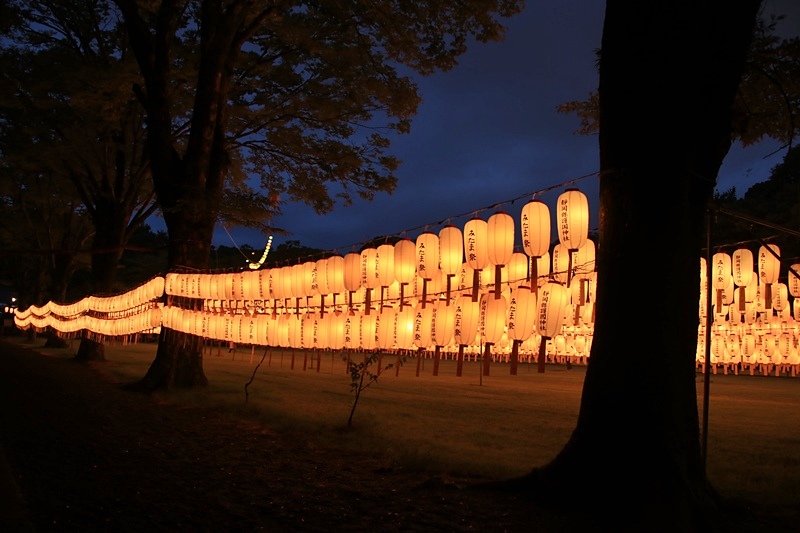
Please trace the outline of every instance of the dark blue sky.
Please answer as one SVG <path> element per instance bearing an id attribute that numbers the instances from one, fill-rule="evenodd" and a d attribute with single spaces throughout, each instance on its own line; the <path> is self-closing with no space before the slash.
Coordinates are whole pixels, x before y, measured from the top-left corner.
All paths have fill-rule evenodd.
<path id="1" fill-rule="evenodd" d="M 555 108 L 566 101 L 583 99 L 598 85 L 595 51 L 600 46 L 605 2 L 578 0 L 532 0 L 523 13 L 507 21 L 508 31 L 504 42 L 473 45 L 454 70 L 418 80 L 423 101 L 409 134 L 395 138 L 391 149 L 403 162 L 397 173 L 399 183 L 393 195 L 380 194 L 373 202 L 357 201 L 350 207 L 338 206 L 331 214 L 320 216 L 300 204 L 287 204 L 274 224 L 292 231 L 291 236 L 275 236 L 273 247 L 293 239 L 307 246 L 346 253 L 373 237 L 406 233 L 413 240 L 423 229 L 438 232 L 443 221 L 462 227 L 468 218 L 476 215 L 486 219 L 499 208 L 515 216 L 534 192 L 550 190 L 538 196 L 552 209 L 563 188 L 557 186 L 578 179 L 572 185 L 588 195 L 591 209 L 597 202 L 597 178 L 592 175 L 599 169 L 599 153 L 596 136 L 587 137 L 574 134 L 579 124 L 576 116 L 559 114 Z M 718 190 L 726 190 L 734 185 L 740 195 L 752 184 L 767 179 L 770 169 L 782 161 L 783 151 L 773 154 L 778 144 L 767 142 L 743 150 L 738 144 L 726 158 L 719 177 Z M 779 27 L 781 35 L 800 35 L 800 0 L 765 0 L 767 11 L 789 16 Z M 255 231 L 217 228 L 214 241 L 215 245 L 264 247 L 267 237 Z M 592 215 L 592 227 L 596 227 L 596 211 Z"/>

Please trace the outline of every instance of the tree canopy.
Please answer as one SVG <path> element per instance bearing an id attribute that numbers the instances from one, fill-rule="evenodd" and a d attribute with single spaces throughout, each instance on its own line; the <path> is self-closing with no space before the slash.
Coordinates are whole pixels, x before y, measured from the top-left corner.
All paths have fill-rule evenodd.
<path id="1" fill-rule="evenodd" d="M 762 14 L 758 20 L 754 35 L 749 47 L 741 82 L 738 89 L 732 113 L 732 127 L 733 139 L 745 146 L 753 145 L 767 137 L 779 140 L 786 147 L 792 146 L 800 131 L 800 117 L 797 112 L 800 107 L 800 63 L 797 59 L 800 55 L 800 38 L 783 39 L 776 35 L 776 30 L 785 16 L 773 16 L 766 20 Z M 597 91 L 591 91 L 586 100 L 565 102 L 556 108 L 560 113 L 575 114 L 581 121 L 576 133 L 586 135 L 599 133 L 599 100 Z"/>

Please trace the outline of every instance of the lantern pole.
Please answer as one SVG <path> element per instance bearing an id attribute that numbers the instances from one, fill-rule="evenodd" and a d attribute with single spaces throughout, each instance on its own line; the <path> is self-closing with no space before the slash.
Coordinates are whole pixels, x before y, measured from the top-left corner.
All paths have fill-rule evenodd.
<path id="1" fill-rule="evenodd" d="M 702 459 L 702 467 L 705 476 L 707 460 L 708 436 L 709 391 L 710 385 L 710 358 L 712 315 L 711 310 L 712 300 L 711 289 L 713 281 L 712 254 L 711 250 L 712 234 L 712 209 L 710 206 L 707 212 L 706 245 L 706 271 L 707 277 L 706 300 L 705 348 L 704 361 L 703 404 L 702 441 L 701 447 Z"/>

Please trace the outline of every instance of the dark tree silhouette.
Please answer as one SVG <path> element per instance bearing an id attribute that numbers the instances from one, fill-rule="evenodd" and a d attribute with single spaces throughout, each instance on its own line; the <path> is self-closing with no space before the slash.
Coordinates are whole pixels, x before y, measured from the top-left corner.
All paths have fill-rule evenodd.
<path id="1" fill-rule="evenodd" d="M 758 0 L 730 2 L 724 0 L 659 2 L 607 1 L 600 62 L 599 115 L 601 165 L 596 323 L 576 429 L 556 458 L 511 485 L 535 491 L 542 500 L 555 504 L 569 502 L 568 494 L 582 493 L 580 505 L 596 512 L 601 523 L 616 523 L 631 530 L 706 531 L 715 526 L 717 501 L 705 473 L 700 437 L 695 368 L 700 290 L 700 266 L 709 202 L 712 198 L 718 170 L 732 142 L 732 109 L 760 4 Z"/>

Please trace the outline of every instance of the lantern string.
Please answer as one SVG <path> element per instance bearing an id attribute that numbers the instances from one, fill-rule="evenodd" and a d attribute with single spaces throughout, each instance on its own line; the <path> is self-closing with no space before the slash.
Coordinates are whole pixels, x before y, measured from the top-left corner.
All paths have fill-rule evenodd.
<path id="1" fill-rule="evenodd" d="M 449 223 L 454 219 L 464 218 L 469 216 L 473 217 L 477 217 L 481 212 L 500 207 L 506 204 L 512 204 L 516 201 L 525 198 L 533 198 L 551 191 L 565 188 L 578 182 L 591 177 L 599 176 L 600 172 L 596 171 L 532 192 L 525 193 L 508 200 L 480 208 L 464 213 L 450 216 L 435 223 L 428 223 L 412 228 L 406 229 L 394 234 L 390 234 L 385 237 L 397 236 L 401 237 L 421 231 L 428 231 L 431 226 L 439 226 L 445 223 Z M 326 255 L 335 254 L 345 249 L 355 250 L 363 248 L 365 244 L 371 241 L 364 241 L 321 252 L 317 255 Z"/>
<path id="2" fill-rule="evenodd" d="M 249 262 L 249 258 L 244 253 L 239 246 L 235 241 L 230 233 L 224 224 L 221 224 L 221 226 L 228 236 L 235 247 L 247 262 Z"/>

